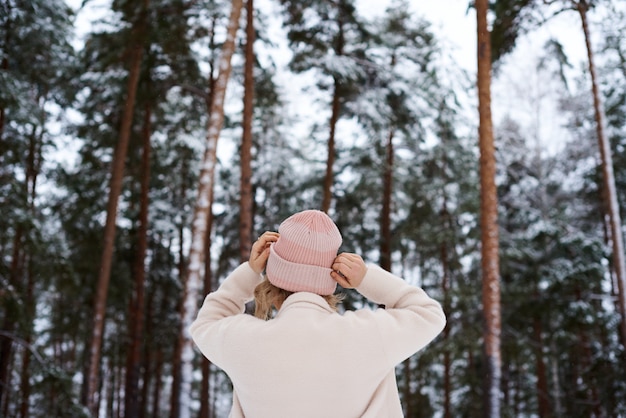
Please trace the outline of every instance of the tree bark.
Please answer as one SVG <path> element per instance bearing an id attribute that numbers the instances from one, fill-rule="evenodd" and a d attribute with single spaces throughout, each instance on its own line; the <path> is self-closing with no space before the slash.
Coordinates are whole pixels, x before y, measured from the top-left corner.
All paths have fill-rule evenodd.
<path id="1" fill-rule="evenodd" d="M 334 166 L 336 154 L 335 141 L 336 126 L 338 121 L 341 107 L 341 83 L 337 77 L 333 77 L 334 81 L 334 86 L 329 127 L 328 152 L 326 170 L 323 189 L 322 211 L 328 213 L 330 209 L 332 201 L 332 190 L 334 182 Z M 337 36 L 337 43 L 335 47 L 335 55 L 342 56 L 344 52 L 343 17 L 341 10 L 338 19 L 339 32 Z"/>
<path id="2" fill-rule="evenodd" d="M 3 143 L 3 137 L 5 122 L 6 115 L 6 111 L 4 107 L 0 105 L 0 157 L 2 157 L 2 152 L 5 148 L 2 143 Z M 11 35 L 12 31 L 11 24 L 12 23 L 11 19 L 7 19 L 6 25 L 4 29 L 5 32 L 4 47 L 1 49 L 8 50 L 9 44 L 11 40 Z M 4 71 L 8 70 L 8 54 L 4 54 L 3 58 L 0 64 L 0 68 Z M 6 8 L 7 16 L 11 16 L 11 2 L 6 2 Z M 2 161 L 0 158 L 0 162 Z"/>
<path id="3" fill-rule="evenodd" d="M 150 177 L 151 127 L 151 104 L 146 104 L 145 109 L 142 136 L 143 147 L 142 156 L 139 225 L 137 235 L 137 250 L 134 271 L 135 281 L 133 294 L 131 298 L 129 310 L 129 349 L 127 355 L 125 395 L 124 399 L 125 417 L 137 417 L 139 413 L 139 389 L 138 385 L 141 361 L 141 348 L 143 340 L 144 323 L 145 269 L 145 263 L 147 251 L 148 220 Z"/>
<path id="4" fill-rule="evenodd" d="M 332 200 L 332 188 L 334 181 L 334 166 L 336 149 L 335 151 L 335 135 L 336 127 L 339 116 L 340 106 L 339 85 L 339 81 L 335 79 L 330 122 L 330 129 L 328 143 L 328 152 L 326 170 L 323 191 L 322 211 L 328 213 L 330 209 Z"/>
<path id="5" fill-rule="evenodd" d="M 176 345 L 174 350 L 172 362 L 172 380 L 170 404 L 170 418 L 178 418 L 180 415 L 180 403 L 182 372 L 182 355 L 184 343 L 184 333 L 179 333 Z M 179 248 L 179 254 L 178 269 L 181 282 L 185 282 L 185 277 L 187 276 L 185 255 L 182 244 Z M 184 312 L 184 298 L 180 298 L 177 308 L 181 318 Z M 184 233 L 185 227 L 181 224 L 179 227 L 179 239 L 181 243 L 185 241 Z M 183 201 L 186 194 L 186 189 L 184 185 L 184 181 L 185 175 L 182 176 L 181 197 Z M 183 174 L 187 171 L 186 166 L 183 167 Z"/>
<path id="6" fill-rule="evenodd" d="M 239 225 L 240 247 L 240 261 L 243 262 L 249 258 L 252 242 L 253 216 L 253 203 L 252 184 L 251 180 L 252 174 L 251 162 L 252 158 L 251 154 L 252 150 L 252 132 L 254 97 L 254 62 L 255 58 L 253 45 L 255 40 L 254 19 L 254 5 L 253 0 L 247 0 L 246 6 L 247 12 L 244 83 L 243 124 L 243 130 L 241 150 L 240 207 L 240 221 Z"/>
<path id="7" fill-rule="evenodd" d="M 591 79 L 597 138 L 601 156 L 604 187 L 606 193 L 612 245 L 613 266 L 618 287 L 618 299 L 621 321 L 619 330 L 621 345 L 626 349 L 626 267 L 621 223 L 613 167 L 611 147 L 605 132 L 605 115 L 599 89 L 587 18 L 587 2 L 577 1 L 576 6 L 580 16 L 586 44 L 589 70 Z"/>
<path id="8" fill-rule="evenodd" d="M 149 4 L 149 0 L 144 0 L 142 12 L 135 29 L 137 34 L 136 41 L 131 50 L 130 67 L 127 85 L 127 97 L 122 118 L 118 142 L 112 162 L 112 170 L 107 207 L 107 213 L 104 231 L 103 248 L 94 303 L 94 315 L 91 339 L 88 349 L 88 373 L 84 378 L 83 387 L 83 402 L 94 415 L 96 411 L 101 351 L 104 328 L 106 303 L 114 248 L 118 202 L 121 191 L 128 145 L 131 132 L 137 89 L 140 73 L 145 27 L 147 23 L 147 11 Z"/>
<path id="9" fill-rule="evenodd" d="M 487 373 L 485 377 L 485 415 L 492 418 L 500 417 L 501 344 L 501 317 L 499 263 L 499 238 L 497 208 L 497 191 L 495 182 L 496 164 L 491 109 L 491 95 L 490 91 L 491 75 L 491 46 L 487 18 L 488 0 L 477 0 L 475 4 L 477 15 L 477 54 L 478 68 L 477 81 L 479 100 L 479 132 L 481 200 L 480 205 L 481 236 L 482 296 L 484 322 L 484 345 Z"/>
<path id="10" fill-rule="evenodd" d="M 211 409 L 209 393 L 210 389 L 210 362 L 206 357 L 202 356 L 201 362 L 202 376 L 200 400 L 200 409 L 199 418 L 209 418 L 211 413 Z M 211 247 L 211 234 L 213 219 L 213 213 L 211 209 L 208 213 L 206 240 L 204 286 L 204 293 L 207 294 L 213 290 L 213 279 L 211 267 L 210 251 Z M 213 188 L 210 192 L 210 206 L 211 208 L 214 200 L 214 192 Z"/>
<path id="11" fill-rule="evenodd" d="M 385 164 L 383 170 L 383 198 L 380 222 L 381 230 L 380 253 L 380 267 L 391 272 L 391 207 L 393 180 L 394 154 L 393 141 L 394 133 L 391 127 L 387 138 Z"/>
<path id="12" fill-rule="evenodd" d="M 444 369 L 443 384 L 444 387 L 443 418 L 451 418 L 452 381 L 451 370 L 451 354 L 450 350 L 447 346 L 450 339 L 450 323 L 448 320 L 443 331 L 443 336 L 446 347 L 443 354 L 444 357 L 443 362 Z M 442 270 L 443 309 L 447 316 L 451 310 L 450 304 L 451 298 L 450 293 L 451 281 L 449 272 L 450 270 L 448 258 L 448 247 L 445 241 L 440 244 L 440 254 Z M 444 193 L 444 200 L 441 211 L 442 224 L 447 226 L 448 228 L 452 228 L 452 224 L 447 207 L 447 198 Z"/>
<path id="13" fill-rule="evenodd" d="M 180 332 L 183 339 L 182 363 L 181 398 L 181 418 L 189 418 L 190 412 L 190 402 L 192 365 L 194 353 L 191 339 L 188 333 L 188 327 L 194 319 L 197 313 L 198 298 L 202 283 L 202 270 L 204 266 L 208 212 L 210 211 L 210 193 L 214 186 L 214 178 L 216 162 L 216 149 L 224 118 L 224 101 L 227 84 L 232 68 L 231 58 L 235 48 L 235 42 L 242 6 L 242 0 L 233 0 L 231 8 L 226 40 L 222 48 L 222 53 L 219 63 L 219 73 L 215 88 L 207 130 L 207 145 L 201 166 L 196 203 L 193 216 L 191 246 L 189 256 L 188 274 L 184 285 L 183 306 L 181 320 L 182 328 Z"/>
<path id="14" fill-rule="evenodd" d="M 537 415 L 541 418 L 545 418 L 550 416 L 549 390 L 548 391 L 547 373 L 543 351 L 544 344 L 543 339 L 543 331 L 540 319 L 537 314 L 533 320 L 534 345 L 536 345 L 535 352 L 536 376 L 537 374 L 536 386 L 538 405 Z"/>

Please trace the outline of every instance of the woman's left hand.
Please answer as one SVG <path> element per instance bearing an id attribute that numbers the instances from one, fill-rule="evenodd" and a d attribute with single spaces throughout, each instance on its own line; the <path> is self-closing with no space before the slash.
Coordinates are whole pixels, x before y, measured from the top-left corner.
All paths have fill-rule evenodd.
<path id="1" fill-rule="evenodd" d="M 252 246 L 249 261 L 249 266 L 258 274 L 262 273 L 265 268 L 270 251 L 270 245 L 278 240 L 279 236 L 278 232 L 269 231 L 265 231 Z"/>
<path id="2" fill-rule="evenodd" d="M 335 259 L 332 265 L 331 277 L 341 286 L 346 289 L 358 287 L 362 282 L 367 271 L 367 266 L 360 255 L 352 253 L 340 253 Z"/>

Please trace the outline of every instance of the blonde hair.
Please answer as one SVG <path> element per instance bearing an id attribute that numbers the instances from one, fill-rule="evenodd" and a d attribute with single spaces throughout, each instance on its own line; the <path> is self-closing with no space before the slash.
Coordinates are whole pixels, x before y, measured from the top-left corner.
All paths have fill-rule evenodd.
<path id="1" fill-rule="evenodd" d="M 278 287 L 269 282 L 269 281 L 266 277 L 261 283 L 257 285 L 254 291 L 255 305 L 255 310 L 254 315 L 258 318 L 265 320 L 270 320 L 273 316 L 273 308 L 276 306 L 281 306 L 284 301 L 295 292 L 288 291 Z M 341 295 L 334 294 L 330 295 L 321 295 L 335 312 L 338 310 L 338 305 L 344 297 Z"/>

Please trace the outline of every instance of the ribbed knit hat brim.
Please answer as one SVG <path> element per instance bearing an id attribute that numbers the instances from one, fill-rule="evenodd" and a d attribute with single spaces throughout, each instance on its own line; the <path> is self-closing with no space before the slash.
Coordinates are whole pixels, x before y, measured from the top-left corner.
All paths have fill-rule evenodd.
<path id="1" fill-rule="evenodd" d="M 304 291 L 324 295 L 331 295 L 335 290 L 337 285 L 330 275 L 332 265 L 342 241 L 341 234 L 332 220 L 323 212 L 315 210 L 307 210 L 293 215 L 284 221 L 279 228 L 280 237 L 271 247 L 266 269 L 267 278 L 271 283 L 280 288 L 294 292 Z"/>

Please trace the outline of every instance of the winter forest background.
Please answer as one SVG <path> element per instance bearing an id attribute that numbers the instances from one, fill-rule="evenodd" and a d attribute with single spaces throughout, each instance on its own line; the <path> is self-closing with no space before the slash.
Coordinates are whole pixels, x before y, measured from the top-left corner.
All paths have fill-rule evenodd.
<path id="1" fill-rule="evenodd" d="M 366 14 L 354 0 L 264 0 L 262 8 L 240 0 L 116 0 L 98 3 L 98 18 L 78 41 L 75 10 L 62 0 L 2 0 L 0 10 L 0 417 L 226 417 L 231 388 L 227 377 L 192 348 L 183 330 L 203 297 L 246 257 L 253 239 L 294 212 L 310 208 L 324 209 L 335 219 L 344 237 L 343 251 L 356 252 L 420 286 L 444 305 L 448 327 L 431 345 L 396 368 L 406 417 L 626 417 L 623 251 L 614 251 L 626 207 L 626 2 L 620 0 L 491 0 L 488 16 L 491 31 L 493 114 L 497 198 L 496 261 L 486 265 L 481 230 L 481 151 L 484 108 L 478 108 L 477 70 L 455 60 L 447 41 L 406 1 L 392 0 L 383 15 Z M 571 39 L 558 32 L 529 48 L 527 40 L 565 16 L 580 36 Z M 607 154 L 599 152 L 602 134 L 609 140 L 614 179 L 607 181 Z M 349 291 L 343 307 L 349 310 L 367 303 Z M 579 41 L 582 55 L 572 60 L 563 44 Z M 492 289 L 500 296 L 496 306 L 485 306 L 484 294 Z M 485 282 L 485 265 L 497 267 L 495 281 Z M 598 90 L 593 95 L 589 56 L 594 64 Z M 584 46 L 583 16 L 592 53 Z M 492 347 L 502 361 L 494 372 Z M 488 331 L 499 338 L 492 346 Z"/>

